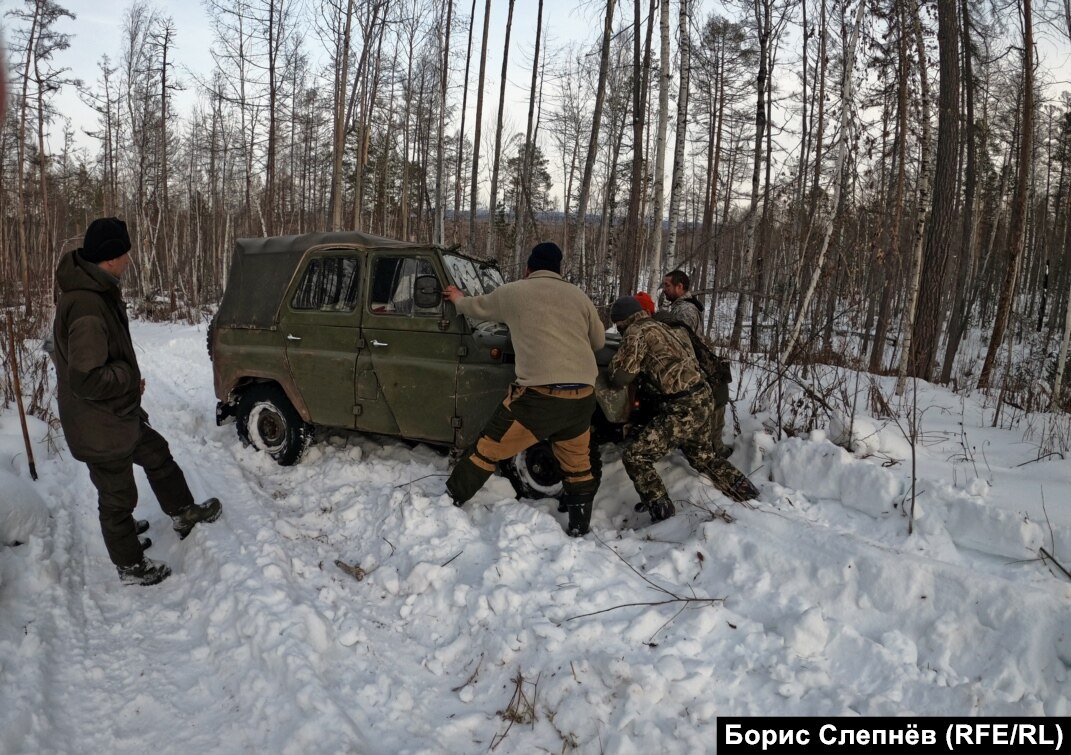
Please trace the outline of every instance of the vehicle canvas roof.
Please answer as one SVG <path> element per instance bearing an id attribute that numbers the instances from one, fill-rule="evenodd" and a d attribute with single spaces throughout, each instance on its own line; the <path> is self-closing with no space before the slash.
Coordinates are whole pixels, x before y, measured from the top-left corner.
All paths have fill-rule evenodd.
<path id="1" fill-rule="evenodd" d="M 428 249 L 430 245 L 394 240 L 357 231 L 341 231 L 261 238 L 241 238 L 237 240 L 226 286 L 217 317 L 219 325 L 243 328 L 274 328 L 281 300 L 302 258 L 310 248 L 325 246 L 355 247 L 367 250 L 391 249 Z"/>

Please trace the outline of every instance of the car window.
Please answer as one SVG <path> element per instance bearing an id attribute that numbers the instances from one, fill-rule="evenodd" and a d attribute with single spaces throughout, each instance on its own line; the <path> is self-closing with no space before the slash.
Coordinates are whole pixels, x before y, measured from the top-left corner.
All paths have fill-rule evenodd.
<path id="1" fill-rule="evenodd" d="M 489 293 L 503 283 L 501 273 L 490 263 L 480 263 L 472 259 L 452 254 L 444 254 L 443 260 L 454 283 L 467 295 L 471 296 Z"/>
<path id="2" fill-rule="evenodd" d="M 371 295 L 369 305 L 372 312 L 378 314 L 412 315 L 421 316 L 439 316 L 442 310 L 440 303 L 430 308 L 419 308 L 414 303 L 414 288 L 417 277 L 427 275 L 438 277 L 430 259 L 423 257 L 405 257 L 391 256 L 377 258 L 374 264 Z"/>
<path id="3" fill-rule="evenodd" d="M 314 258 L 309 262 L 291 302 L 291 308 L 295 310 L 312 310 L 330 312 L 351 311 L 355 309 L 358 300 L 359 266 L 358 259 L 354 256 L 326 256 Z"/>

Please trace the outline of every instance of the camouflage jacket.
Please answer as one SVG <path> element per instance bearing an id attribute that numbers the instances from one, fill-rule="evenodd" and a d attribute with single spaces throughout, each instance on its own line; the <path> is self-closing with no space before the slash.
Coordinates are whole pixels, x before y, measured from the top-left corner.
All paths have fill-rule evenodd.
<path id="1" fill-rule="evenodd" d="M 677 394 L 694 388 L 705 381 L 702 375 L 687 334 L 658 322 L 642 311 L 632 315 L 623 323 L 624 333 L 620 346 L 609 365 L 609 376 L 612 383 L 619 386 L 626 384 L 642 374 L 647 384 L 658 393 L 665 395 Z"/>
<path id="2" fill-rule="evenodd" d="M 701 318 L 703 306 L 700 300 L 693 296 L 679 297 L 667 307 L 658 311 L 654 317 L 657 321 L 664 322 L 676 321 L 686 324 L 696 333 L 702 333 Z"/>

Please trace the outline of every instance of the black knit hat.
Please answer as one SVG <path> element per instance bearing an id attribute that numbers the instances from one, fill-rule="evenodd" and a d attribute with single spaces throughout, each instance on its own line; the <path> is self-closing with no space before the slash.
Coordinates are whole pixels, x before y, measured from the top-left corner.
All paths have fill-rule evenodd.
<path id="1" fill-rule="evenodd" d="M 125 222 L 113 217 L 96 219 L 88 227 L 80 253 L 83 259 L 95 264 L 120 257 L 128 252 L 131 247 L 131 243 Z"/>
<path id="2" fill-rule="evenodd" d="M 632 296 L 623 296 L 614 301 L 610 309 L 610 317 L 611 321 L 616 323 L 624 321 L 635 313 L 644 311 L 640 303 Z"/>
<path id="3" fill-rule="evenodd" d="M 561 268 L 562 252 L 558 245 L 552 242 L 542 242 L 533 247 L 527 262 L 527 266 L 531 271 L 542 270 L 548 270 L 560 274 Z"/>

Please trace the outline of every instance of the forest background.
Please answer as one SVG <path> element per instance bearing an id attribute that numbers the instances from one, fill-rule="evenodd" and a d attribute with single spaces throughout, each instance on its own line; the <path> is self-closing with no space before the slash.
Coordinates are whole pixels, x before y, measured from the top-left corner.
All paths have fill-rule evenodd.
<path id="1" fill-rule="evenodd" d="M 1001 399 L 1018 408 L 1063 408 L 1071 269 L 1071 103 L 1064 68 L 1071 46 L 1071 4 L 1057 0 L 973 3 L 966 0 L 805 0 L 528 2 L 477 0 L 207 0 L 201 5 L 210 51 L 182 44 L 184 31 L 166 6 L 138 1 L 111 9 L 113 43 L 90 70 L 63 62 L 79 42 L 78 9 L 50 0 L 5 4 L 10 102 L 0 133 L 0 305 L 20 313 L 21 335 L 39 334 L 52 313 L 54 267 L 61 252 L 78 246 L 87 221 L 102 214 L 126 218 L 137 253 L 128 291 L 142 315 L 200 320 L 221 295 L 235 238 L 346 228 L 445 245 L 497 260 L 508 277 L 516 277 L 531 243 L 552 238 L 566 251 L 567 275 L 605 308 L 616 295 L 656 288 L 664 271 L 681 266 L 707 301 L 707 329 L 716 342 L 745 358 L 771 357 L 780 365 L 821 362 L 902 376 L 972 388 L 999 385 Z M 71 112 L 72 95 L 88 106 L 89 122 Z"/>

